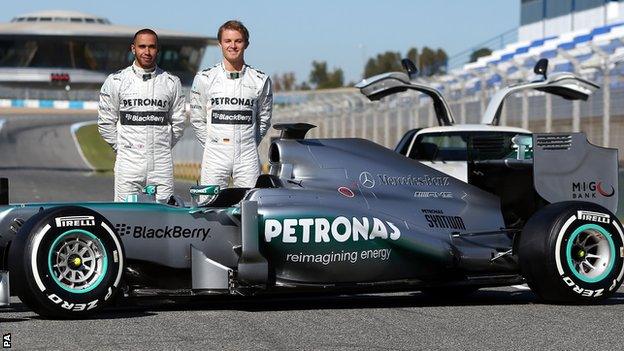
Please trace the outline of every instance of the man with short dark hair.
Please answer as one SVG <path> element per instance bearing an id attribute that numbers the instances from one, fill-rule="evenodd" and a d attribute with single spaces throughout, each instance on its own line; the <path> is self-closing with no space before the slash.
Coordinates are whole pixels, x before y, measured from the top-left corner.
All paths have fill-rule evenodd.
<path id="1" fill-rule="evenodd" d="M 135 34 L 131 49 L 135 58 L 132 65 L 108 76 L 101 89 L 98 111 L 98 123 L 99 131 L 103 138 L 116 151 L 115 174 L 115 201 L 126 201 L 128 195 L 140 193 L 145 185 L 156 185 L 157 201 L 167 201 L 173 193 L 173 163 L 171 149 L 182 136 L 185 122 L 185 98 L 182 92 L 179 78 L 157 67 L 158 41 L 157 33 L 150 29 L 142 29 Z"/>
<path id="2" fill-rule="evenodd" d="M 219 28 L 217 37 L 223 56 L 223 60 L 211 68 L 198 73 L 195 77 L 191 93 L 191 122 L 200 144 L 204 147 L 201 176 L 201 183 L 227 187 L 230 175 L 233 179 L 234 187 L 253 187 L 260 173 L 259 160 L 257 146 L 266 134 L 271 124 L 271 118 L 273 97 L 271 83 L 268 75 L 246 64 L 244 58 L 244 53 L 249 44 L 249 32 L 241 22 L 232 20 L 226 22 Z"/>

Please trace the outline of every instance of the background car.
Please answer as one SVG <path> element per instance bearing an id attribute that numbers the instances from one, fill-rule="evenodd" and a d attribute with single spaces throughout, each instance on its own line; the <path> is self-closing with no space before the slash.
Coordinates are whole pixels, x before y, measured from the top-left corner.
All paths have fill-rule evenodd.
<path id="1" fill-rule="evenodd" d="M 468 163 L 474 160 L 500 160 L 517 151 L 511 139 L 517 136 L 530 143 L 530 131 L 525 129 L 499 125 L 501 111 L 506 97 L 523 90 L 532 89 L 560 96 L 569 100 L 586 100 L 599 86 L 570 72 L 559 72 L 547 77 L 548 60 L 544 59 L 537 62 L 534 68 L 535 77 L 532 81 L 506 87 L 500 90 L 491 98 L 480 124 L 456 124 L 451 111 L 441 91 L 416 81 L 417 71 L 414 64 L 406 58 L 402 62 L 408 73 L 395 72 L 383 74 L 365 79 L 356 85 L 366 97 L 372 100 L 378 100 L 386 96 L 410 90 L 416 90 L 429 96 L 432 100 L 439 126 L 435 127 L 412 129 L 406 132 L 395 148 L 396 152 L 419 161 L 465 182 L 469 181 Z M 529 150 L 532 145 L 525 145 Z"/>

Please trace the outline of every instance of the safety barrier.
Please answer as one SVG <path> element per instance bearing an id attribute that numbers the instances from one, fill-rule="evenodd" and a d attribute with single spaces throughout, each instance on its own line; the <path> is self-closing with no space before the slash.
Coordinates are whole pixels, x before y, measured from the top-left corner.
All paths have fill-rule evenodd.
<path id="1" fill-rule="evenodd" d="M 53 109 L 66 109 L 89 110 L 96 110 L 98 105 L 98 101 L 87 101 L 65 100 L 48 100 L 26 99 L 0 99 L 0 108 L 30 108 Z"/>

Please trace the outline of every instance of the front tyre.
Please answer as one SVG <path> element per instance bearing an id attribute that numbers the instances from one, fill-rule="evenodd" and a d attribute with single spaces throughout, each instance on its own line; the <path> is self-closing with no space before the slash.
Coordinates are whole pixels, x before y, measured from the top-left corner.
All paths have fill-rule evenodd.
<path id="1" fill-rule="evenodd" d="M 527 223 L 521 234 L 518 249 L 520 268 L 530 287 L 543 300 L 552 302 L 575 303 L 590 303 L 607 298 L 617 291 L 621 284 L 624 274 L 624 235 L 621 223 L 610 211 L 596 204 L 583 202 L 570 201 L 548 205 L 536 213 Z"/>
<path id="2" fill-rule="evenodd" d="M 13 284 L 20 299 L 37 313 L 44 316 L 59 318 L 79 318 L 95 313 L 112 300 L 119 288 L 123 270 L 124 253 L 122 243 L 107 220 L 97 212 L 86 208 L 73 206 L 65 206 L 50 209 L 40 212 L 29 219 L 22 227 L 12 243 L 9 255 L 9 267 Z"/>

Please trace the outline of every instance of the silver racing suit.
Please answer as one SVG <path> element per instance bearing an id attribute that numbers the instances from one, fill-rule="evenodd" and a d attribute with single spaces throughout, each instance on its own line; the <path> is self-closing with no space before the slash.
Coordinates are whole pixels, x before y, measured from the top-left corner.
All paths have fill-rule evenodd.
<path id="1" fill-rule="evenodd" d="M 199 141 L 204 149 L 200 183 L 218 185 L 225 188 L 228 184 L 228 177 L 232 175 L 234 187 L 253 187 L 260 173 L 260 167 L 257 146 L 270 128 L 273 98 L 270 78 L 266 74 L 247 65 L 244 66 L 241 72 L 232 73 L 225 70 L 221 62 L 213 67 L 198 73 L 195 77 L 191 93 L 191 123 Z"/>
<path id="2" fill-rule="evenodd" d="M 117 153 L 114 171 L 115 175 L 115 201 L 125 201 L 128 195 L 140 193 L 145 184 L 157 185 L 157 201 L 166 201 L 173 193 L 173 163 L 171 149 L 182 136 L 185 122 L 185 98 L 182 92 L 179 78 L 159 68 L 147 72 L 134 64 L 108 76 L 101 89 L 98 111 L 98 123 L 99 131 L 105 141 L 110 144 Z"/>

